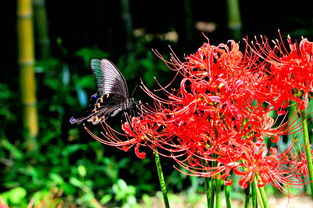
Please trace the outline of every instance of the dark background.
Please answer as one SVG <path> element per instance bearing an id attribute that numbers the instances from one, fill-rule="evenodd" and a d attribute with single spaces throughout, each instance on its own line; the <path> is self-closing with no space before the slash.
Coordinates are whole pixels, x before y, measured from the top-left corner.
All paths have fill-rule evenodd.
<path id="1" fill-rule="evenodd" d="M 121 18 L 121 7 L 119 1 L 102 1 L 98 0 L 84 1 L 74 1 L 48 0 L 46 4 L 52 48 L 54 56 L 59 56 L 56 41 L 57 38 L 61 38 L 66 49 L 72 52 L 83 47 L 91 47 L 96 46 L 106 51 L 117 54 L 122 53 L 125 48 L 125 37 L 123 22 Z M 311 1 L 299 1 L 291 3 L 279 0 L 275 1 L 264 0 L 261 3 L 252 1 L 240 1 L 240 7 L 242 23 L 242 36 L 266 35 L 270 37 L 276 38 L 278 28 L 284 34 L 291 34 L 293 37 L 298 36 L 310 37 L 312 34 L 312 8 L 307 4 Z M 180 32 L 184 32 L 185 24 L 185 13 L 183 1 L 174 0 L 168 1 L 150 1 L 139 0 L 135 1 L 129 1 L 133 28 L 143 28 L 148 33 L 154 34 L 167 32 L 173 30 Z M 225 1 L 190 1 L 190 8 L 193 22 L 202 21 L 212 22 L 216 24 L 216 29 L 213 33 L 206 34 L 211 40 L 211 42 L 216 44 L 233 38 L 227 28 L 227 11 Z M 1 35 L 3 40 L 1 56 L 4 72 L 10 71 L 13 67 L 7 64 L 13 64 L 16 60 L 16 1 L 7 1 L 5 5 L 1 7 L 2 30 Z M 193 37 L 190 46 L 185 49 L 186 45 L 179 45 L 179 48 L 184 47 L 187 54 L 195 51 L 200 44 L 205 41 L 200 31 L 193 28 Z M 184 33 L 179 33 L 180 39 L 184 40 Z"/>

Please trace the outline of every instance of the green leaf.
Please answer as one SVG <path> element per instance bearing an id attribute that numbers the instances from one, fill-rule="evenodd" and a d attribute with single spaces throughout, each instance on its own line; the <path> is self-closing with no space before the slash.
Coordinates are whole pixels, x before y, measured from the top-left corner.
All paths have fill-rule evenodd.
<path id="1" fill-rule="evenodd" d="M 64 179 L 59 175 L 54 173 L 50 173 L 49 176 L 49 177 L 54 183 L 59 184 L 63 184 L 64 183 Z"/>
<path id="2" fill-rule="evenodd" d="M 21 187 L 18 187 L 14 188 L 6 192 L 1 193 L 1 196 L 14 204 L 18 204 L 22 202 L 26 196 L 27 193 L 25 189 Z"/>
<path id="3" fill-rule="evenodd" d="M 61 187 L 64 192 L 64 194 L 69 195 L 74 195 L 75 193 L 76 191 L 77 193 L 77 188 L 72 185 L 68 183 L 64 183 Z"/>
<path id="4" fill-rule="evenodd" d="M 54 90 L 58 90 L 60 88 L 60 84 L 59 80 L 51 79 L 45 79 L 44 81 L 45 85 L 46 85 L 50 88 Z"/>
<path id="5" fill-rule="evenodd" d="M 86 89 L 94 89 L 95 87 L 95 81 L 92 75 L 86 75 L 82 77 L 77 80 L 77 83 L 81 88 Z"/>
<path id="6" fill-rule="evenodd" d="M 84 186 L 82 182 L 78 179 L 74 177 L 70 177 L 70 180 L 69 180 L 71 184 L 77 187 L 83 188 L 82 187 Z"/>
<path id="7" fill-rule="evenodd" d="M 84 60 L 85 64 L 85 66 L 89 66 L 90 62 L 91 59 L 96 58 L 100 59 L 103 58 L 108 57 L 109 54 L 103 51 L 96 48 L 83 48 L 79 50 L 74 54 L 79 57 L 80 57 Z"/>
<path id="8" fill-rule="evenodd" d="M 0 146 L 0 147 L 4 147 L 2 148 L 9 150 L 12 155 L 15 159 L 20 159 L 24 158 L 24 154 L 15 146 L 9 142 L 6 138 L 2 138 L 0 141 L 1 141 Z"/>
<path id="9" fill-rule="evenodd" d="M 112 195 L 106 194 L 108 195 L 104 195 L 100 200 L 101 205 L 102 204 L 106 204 L 107 203 L 112 199 Z"/>
<path id="10" fill-rule="evenodd" d="M 82 165 L 79 165 L 78 168 L 78 172 L 81 177 L 85 177 L 87 173 L 86 167 Z"/>
<path id="11" fill-rule="evenodd" d="M 35 70 L 37 73 L 46 72 L 49 70 L 51 70 L 55 68 L 60 64 L 60 60 L 55 58 L 49 58 L 47 59 L 41 60 L 37 60 L 35 64 Z"/>

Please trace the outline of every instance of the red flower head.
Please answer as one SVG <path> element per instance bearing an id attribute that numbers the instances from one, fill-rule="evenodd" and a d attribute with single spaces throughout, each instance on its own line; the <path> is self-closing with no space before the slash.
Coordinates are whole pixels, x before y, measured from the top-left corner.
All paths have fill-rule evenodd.
<path id="1" fill-rule="evenodd" d="M 313 42 L 309 42 L 307 39 L 303 39 L 298 43 L 293 43 L 288 35 L 287 41 L 289 47 L 289 51 L 283 42 L 282 37 L 280 41 L 275 41 L 273 46 L 271 46 L 266 38 L 262 38 L 260 43 L 258 40 L 250 45 L 255 54 L 256 54 L 266 63 L 262 69 L 267 75 L 267 79 L 263 79 L 262 88 L 261 87 L 263 95 L 259 97 L 266 97 L 267 101 L 277 109 L 286 108 L 291 100 L 295 101 L 298 105 L 299 110 L 304 110 L 308 103 L 308 97 L 313 90 L 313 63 L 312 59 L 313 53 Z M 283 110 L 281 113 L 285 113 Z"/>
<path id="2" fill-rule="evenodd" d="M 277 181 L 289 185 L 293 182 L 291 180 L 297 168 L 286 171 L 279 169 L 283 166 L 281 156 L 274 155 L 275 149 L 269 150 L 272 154 L 268 156 L 268 151 L 263 142 L 265 135 L 270 137 L 272 142 L 277 142 L 281 135 L 298 132 L 300 128 L 299 119 L 290 119 L 294 122 L 289 122 L 281 109 L 287 101 L 281 97 L 278 97 L 283 100 L 279 103 L 277 98 L 267 97 L 272 89 L 268 89 L 270 81 L 268 73 L 269 62 L 260 60 L 260 54 L 252 51 L 247 47 L 245 53 L 239 52 L 239 45 L 232 40 L 228 44 L 222 44 L 215 46 L 206 43 L 193 54 L 186 57 L 183 63 L 173 54 L 171 61 L 164 60 L 166 64 L 183 76 L 179 89 L 171 91 L 161 87 L 165 95 L 162 99 L 143 86 L 144 91 L 154 99 L 156 108 L 151 108 L 149 114 L 158 115 L 158 119 L 154 119 L 162 128 L 162 133 L 157 135 L 166 139 L 158 138 L 157 140 L 166 145 L 165 149 L 175 161 L 192 175 L 199 175 L 207 177 L 218 177 L 224 179 L 226 184 L 230 184 L 229 175 L 233 171 L 242 176 L 241 184 L 244 188 L 258 175 L 261 184 L 273 183 L 275 185 Z M 269 112 L 275 108 L 279 110 L 278 114 L 284 115 L 283 117 L 271 118 Z M 273 103 L 278 105 L 268 105 Z"/>
<path id="3" fill-rule="evenodd" d="M 101 123 L 104 133 L 102 133 L 102 138 L 96 135 L 85 126 L 86 131 L 94 138 L 98 141 L 106 145 L 113 146 L 122 150 L 127 151 L 135 145 L 135 153 L 138 157 L 142 159 L 146 157 L 146 152 L 140 152 L 139 147 L 142 146 L 150 146 L 150 148 L 154 149 L 157 141 L 153 139 L 158 138 L 155 134 L 157 127 L 155 122 L 151 122 L 150 118 L 140 117 L 133 117 L 128 121 L 122 124 L 122 129 L 124 133 L 119 132 L 115 130 L 105 123 Z"/>

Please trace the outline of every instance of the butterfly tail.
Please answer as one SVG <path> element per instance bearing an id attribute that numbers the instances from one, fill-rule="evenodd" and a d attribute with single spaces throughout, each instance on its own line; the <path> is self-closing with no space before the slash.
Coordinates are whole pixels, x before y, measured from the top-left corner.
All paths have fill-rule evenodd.
<path id="1" fill-rule="evenodd" d="M 77 118 L 71 117 L 70 119 L 70 123 L 73 124 L 77 124 L 77 125 L 90 118 L 90 116 L 86 116 L 86 117 Z"/>
<path id="2" fill-rule="evenodd" d="M 89 122 L 90 122 L 94 125 L 95 125 L 104 120 L 104 117 L 97 114 L 100 114 L 98 113 L 93 113 L 85 117 L 77 118 L 73 118 L 75 117 L 70 118 L 70 123 L 73 124 L 77 124 L 77 125 L 85 121 L 86 119 L 88 123 Z"/>

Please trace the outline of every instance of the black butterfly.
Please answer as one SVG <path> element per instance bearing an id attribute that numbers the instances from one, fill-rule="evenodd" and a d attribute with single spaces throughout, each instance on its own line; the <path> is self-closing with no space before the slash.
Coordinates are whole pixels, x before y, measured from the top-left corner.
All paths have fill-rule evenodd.
<path id="1" fill-rule="evenodd" d="M 78 124 L 86 120 L 89 122 L 92 122 L 92 124 L 97 124 L 111 116 L 111 117 L 116 115 L 120 112 L 129 109 L 135 102 L 133 98 L 129 98 L 129 94 L 127 84 L 124 77 L 115 65 L 110 61 L 106 59 L 91 59 L 91 66 L 96 82 L 98 92 L 91 96 L 92 98 L 96 99 L 93 110 L 88 116 L 82 117 L 77 119 L 73 117 L 69 120 L 71 124 Z"/>

